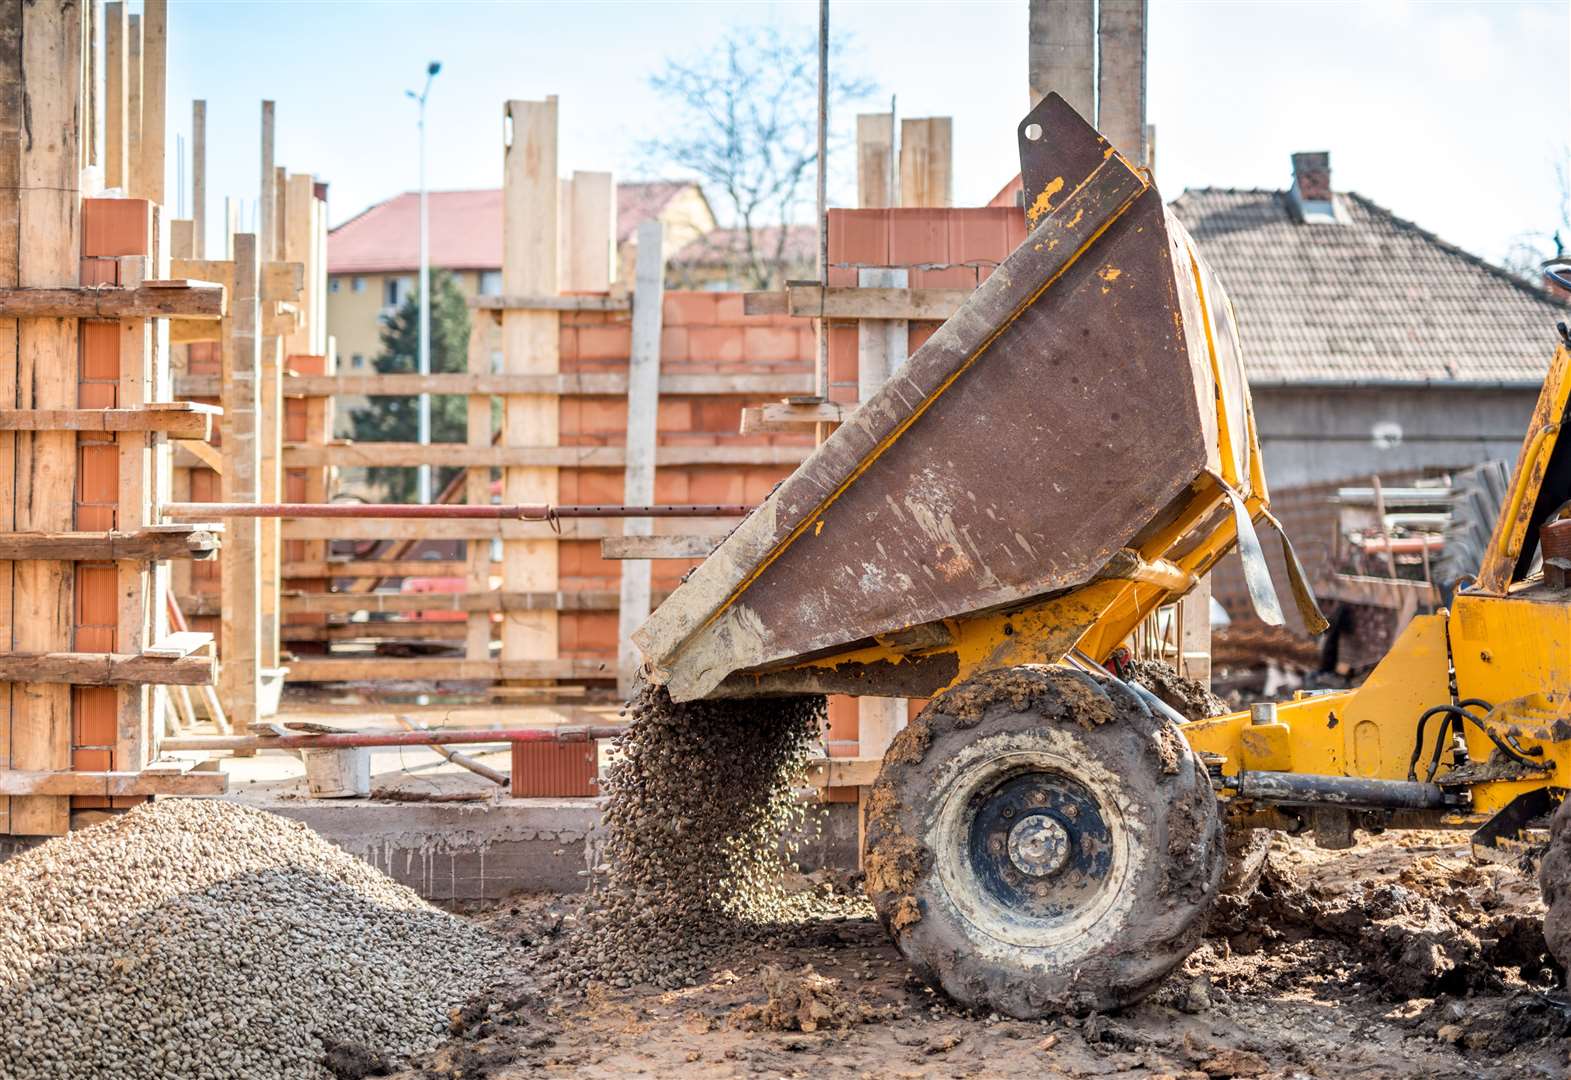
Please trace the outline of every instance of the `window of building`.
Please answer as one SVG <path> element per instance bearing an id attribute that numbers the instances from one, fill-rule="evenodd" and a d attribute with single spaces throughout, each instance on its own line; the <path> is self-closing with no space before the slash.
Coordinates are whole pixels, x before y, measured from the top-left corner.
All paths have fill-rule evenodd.
<path id="1" fill-rule="evenodd" d="M 479 273 L 478 290 L 480 295 L 487 296 L 502 295 L 502 274 L 500 270 L 484 270 Z"/>
<path id="2" fill-rule="evenodd" d="M 394 277 L 390 277 L 385 280 L 384 287 L 384 306 L 388 308 L 397 308 L 403 300 L 402 279 Z"/>
<path id="3" fill-rule="evenodd" d="M 365 365 L 365 358 L 363 354 L 353 354 L 351 357 L 351 369 L 364 369 Z"/>
<path id="4" fill-rule="evenodd" d="M 365 279 L 361 276 L 356 276 L 352 277 L 351 287 L 353 292 L 357 293 L 361 293 L 365 291 Z"/>
<path id="5" fill-rule="evenodd" d="M 340 290 L 340 279 L 336 277 L 330 278 L 329 287 L 331 293 L 338 293 Z"/>

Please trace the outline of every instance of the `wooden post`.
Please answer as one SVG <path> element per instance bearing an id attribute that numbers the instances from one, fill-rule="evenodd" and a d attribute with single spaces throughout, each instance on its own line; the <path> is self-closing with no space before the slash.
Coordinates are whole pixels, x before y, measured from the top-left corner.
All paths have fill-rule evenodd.
<path id="1" fill-rule="evenodd" d="M 511 121 L 511 140 L 504 151 L 503 292 L 509 295 L 556 295 L 560 289 L 557 260 L 558 177 L 557 172 L 557 98 L 550 95 L 544 102 L 508 101 L 506 108 Z M 502 322 L 504 372 L 511 374 L 559 374 L 559 313 L 547 310 L 506 310 Z M 510 394 L 503 397 L 502 444 L 509 447 L 557 445 L 559 436 L 559 398 L 548 394 Z M 553 538 L 503 541 L 503 590 L 513 592 L 556 591 L 559 583 L 557 540 Z M 554 660 L 559 657 L 557 611 L 512 612 L 502 623 L 501 661 Z M 558 502 L 558 471 L 551 467 L 510 467 L 503 469 L 503 502 Z"/>
<path id="2" fill-rule="evenodd" d="M 206 138 L 205 128 L 206 108 L 205 100 L 194 100 L 192 107 L 192 190 L 193 202 L 191 219 L 193 223 L 193 250 L 190 257 L 200 259 L 205 258 L 206 219 L 206 175 L 205 160 Z"/>
<path id="3" fill-rule="evenodd" d="M 665 264 L 662 248 L 662 226 L 657 220 L 641 222 L 638 232 L 628 383 L 624 501 L 630 505 L 647 505 L 654 502 L 662 319 Z M 650 614 L 652 567 L 647 559 L 622 560 L 620 569 L 618 691 L 624 697 L 630 696 L 637 676 L 640 656 L 631 636 Z M 652 522 L 648 517 L 626 520 L 623 535 L 652 535 Z"/>
<path id="4" fill-rule="evenodd" d="M 1179 672 L 1186 677 L 1200 682 L 1209 688 L 1211 680 L 1211 642 L 1210 607 L 1212 592 L 1211 580 L 1208 575 L 1180 601 L 1178 612 L 1179 620 Z"/>
<path id="5" fill-rule="evenodd" d="M 114 652 L 138 654 L 152 644 L 163 602 L 147 563 L 138 559 L 116 562 L 117 612 Z M 117 435 L 119 495 L 115 525 L 124 532 L 150 526 L 156 479 L 149 432 L 125 432 Z M 156 734 L 148 721 L 156 714 L 153 705 L 164 696 L 147 685 L 123 685 L 114 690 L 117 720 L 112 767 L 122 771 L 138 771 L 149 761 Z M 140 408 L 153 398 L 155 367 L 167 366 L 167 360 L 158 350 L 152 324 L 146 319 L 120 320 L 118 407 L 127 409 Z M 134 287 L 141 284 L 140 273 L 153 268 L 149 265 L 156 242 L 158 206 L 153 207 L 148 238 L 148 262 L 121 259 L 121 286 Z"/>
<path id="6" fill-rule="evenodd" d="M 80 5 L 9 3 L 0 29 L 0 139 L 17 157 L 0 175 L 0 283 L 26 287 L 75 286 L 80 281 L 80 142 L 84 10 Z M 77 457 L 74 431 L 18 432 L 0 440 L 0 508 L 9 530 L 40 531 L 73 529 Z M 0 399 L 22 408 L 73 408 L 78 404 L 78 323 L 76 319 L 47 317 L 0 321 L 0 379 Z M 2 565 L 0 623 L 6 651 L 52 651 L 72 648 L 74 568 L 68 561 L 30 560 Z M 0 763 L 17 770 L 62 770 L 71 768 L 71 686 L 20 682 L 0 685 Z M 69 796 L 21 796 L 10 799 L 8 832 L 61 835 L 69 828 Z"/>
<path id="7" fill-rule="evenodd" d="M 256 502 L 259 490 L 258 391 L 260 359 L 258 238 L 255 234 L 239 233 L 234 236 L 235 255 L 225 338 L 222 343 L 224 407 L 222 434 L 223 472 L 220 486 L 225 501 Z M 222 601 L 220 689 L 228 717 L 237 731 L 246 731 L 257 721 L 260 620 L 259 520 L 240 518 L 227 522 L 222 561 Z"/>
<path id="8" fill-rule="evenodd" d="M 1098 15 L 1098 128 L 1106 138 L 1136 166 L 1147 164 L 1145 142 L 1146 82 L 1147 57 L 1146 0 L 1100 0 Z"/>
<path id="9" fill-rule="evenodd" d="M 142 197 L 142 192 L 138 188 L 140 179 L 138 163 L 141 158 L 143 96 L 142 85 L 143 57 L 143 43 L 142 16 L 130 14 L 128 21 L 126 78 L 126 155 L 123 174 L 123 186 L 127 194 L 134 197 Z"/>
<path id="10" fill-rule="evenodd" d="M 275 260 L 274 245 L 276 230 L 274 219 L 277 201 L 274 159 L 275 121 L 275 102 L 264 99 L 261 103 L 261 170 L 259 194 L 259 212 L 257 225 L 259 244 L 259 260 L 264 263 Z"/>
<path id="11" fill-rule="evenodd" d="M 135 195 L 162 204 L 165 200 L 165 154 L 167 39 L 167 0 L 144 0 L 142 20 L 142 39 L 140 139 L 136 161 Z"/>
<path id="12" fill-rule="evenodd" d="M 474 311 L 472 316 L 466 363 L 469 374 L 489 374 L 493 370 L 492 354 L 497 325 L 488 311 Z M 493 444 L 492 397 L 488 394 L 472 394 L 466 397 L 467 446 L 476 450 L 489 452 Z M 466 541 L 466 590 L 472 594 L 489 590 L 493 543 L 489 538 L 471 538 Z M 490 612 L 472 612 L 467 618 L 465 656 L 470 661 L 489 661 L 491 653 L 492 619 Z M 465 501 L 471 505 L 485 505 L 491 502 L 491 465 L 467 467 L 465 475 Z"/>
<path id="13" fill-rule="evenodd" d="M 909 323 L 905 320 L 883 319 L 863 319 L 858 321 L 858 402 L 864 403 L 874 396 L 907 359 L 909 350 Z M 858 713 L 858 757 L 866 759 L 881 759 L 894 737 L 905 724 L 907 707 L 905 698 L 857 697 Z M 865 268 L 858 271 L 858 286 L 865 288 L 907 288 L 909 279 L 908 270 Z"/>
<path id="14" fill-rule="evenodd" d="M 561 285 L 563 292 L 604 292 L 615 277 L 615 190 L 612 173 L 575 171 L 569 186 L 570 202 L 562 208 L 566 219 L 564 232 L 571 240 L 566 246 Z"/>
<path id="15" fill-rule="evenodd" d="M 907 207 L 949 207 L 953 201 L 952 172 L 952 119 L 948 117 L 907 118 L 901 122 L 900 165 L 900 205 Z"/>
<path id="16" fill-rule="evenodd" d="M 289 174 L 285 186 L 283 225 L 285 245 L 280 254 L 281 261 L 300 263 L 303 268 L 304 291 L 297 305 L 298 312 L 293 332 L 285 339 L 284 354 L 314 354 L 314 327 L 312 321 L 316 304 L 315 287 L 317 277 L 315 259 L 315 181 L 311 174 Z"/>
<path id="17" fill-rule="evenodd" d="M 858 206 L 862 208 L 883 208 L 895 205 L 893 195 L 894 133 L 892 113 L 859 114 L 857 120 Z"/>
<path id="18" fill-rule="evenodd" d="M 112 0 L 105 7 L 106 18 L 105 51 L 105 85 L 106 91 L 104 176 L 105 188 L 126 188 L 128 86 L 127 79 L 129 23 L 127 17 L 127 4 Z"/>
<path id="19" fill-rule="evenodd" d="M 1030 0 L 1028 62 L 1030 89 L 1030 103 L 1033 108 L 1050 92 L 1056 92 L 1088 122 L 1096 123 L 1094 74 L 1096 25 L 1094 0 Z"/>

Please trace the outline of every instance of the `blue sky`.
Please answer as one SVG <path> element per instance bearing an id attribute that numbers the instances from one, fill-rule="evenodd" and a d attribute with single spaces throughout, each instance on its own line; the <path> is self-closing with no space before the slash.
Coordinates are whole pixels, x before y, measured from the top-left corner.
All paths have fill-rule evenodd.
<path id="1" fill-rule="evenodd" d="M 1291 151 L 1330 150 L 1336 188 L 1356 190 L 1475 253 L 1499 261 L 1521 233 L 1553 229 L 1561 213 L 1556 171 L 1571 147 L 1571 96 L 1564 61 L 1571 38 L 1571 5 L 1565 1 L 1472 3 L 1150 0 L 1149 120 L 1157 127 L 1157 177 L 1169 199 L 1188 186 L 1286 187 Z M 188 136 L 191 98 L 208 100 L 208 211 L 216 242 L 225 194 L 252 203 L 259 181 L 259 100 L 277 101 L 277 162 L 330 182 L 330 219 L 336 224 L 375 201 L 416 186 L 414 104 L 403 97 L 433 58 L 444 63 L 429 104 L 429 184 L 436 189 L 500 185 L 502 100 L 560 95 L 560 169 L 611 169 L 624 179 L 647 175 L 636 143 L 662 127 L 662 103 L 649 91 L 648 78 L 668 56 L 690 56 L 710 46 L 733 24 L 812 28 L 816 2 L 561 3 L 391 2 L 233 2 L 174 0 L 170 6 L 170 192 L 174 192 L 174 136 Z M 846 39 L 845 68 L 879 83 L 878 109 L 897 93 L 901 116 L 953 116 L 956 205 L 980 205 L 1018 169 L 1012 131 L 1027 105 L 1025 0 L 973 0 L 963 3 L 832 0 L 832 36 Z M 848 161 L 839 161 L 831 203 L 853 199 Z M 835 117 L 849 131 L 856 108 Z"/>

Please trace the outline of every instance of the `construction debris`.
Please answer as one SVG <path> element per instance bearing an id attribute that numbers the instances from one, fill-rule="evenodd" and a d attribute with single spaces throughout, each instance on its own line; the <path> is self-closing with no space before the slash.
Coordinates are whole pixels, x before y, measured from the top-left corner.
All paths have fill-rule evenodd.
<path id="1" fill-rule="evenodd" d="M 0 1076 L 22 1080 L 246 1077 L 255 1080 L 327 1077 L 326 1054 L 332 1047 L 368 1046 L 395 1058 L 426 1050 L 448 1033 L 448 1010 L 491 981 L 509 959 L 505 942 L 437 908 L 296 822 L 228 802 L 180 800 L 145 804 L 111 822 L 71 833 L 0 864 L 0 868 L 0 1064 Z"/>
<path id="2" fill-rule="evenodd" d="M 669 988 L 693 984 L 717 951 L 737 939 L 767 934 L 771 924 L 867 910 L 865 902 L 820 891 L 790 892 L 783 881 L 794 848 L 781 839 L 800 827 L 805 814 L 794 793 L 804 782 L 806 757 L 820 738 L 826 720 L 823 698 L 674 703 L 664 689 L 641 685 L 628 707 L 633 721 L 615 743 L 604 819 L 608 835 L 603 857 L 604 878 L 578 926 L 541 954 L 554 970 L 545 977 L 560 990 L 580 990 L 597 981 L 622 989 L 641 982 Z"/>

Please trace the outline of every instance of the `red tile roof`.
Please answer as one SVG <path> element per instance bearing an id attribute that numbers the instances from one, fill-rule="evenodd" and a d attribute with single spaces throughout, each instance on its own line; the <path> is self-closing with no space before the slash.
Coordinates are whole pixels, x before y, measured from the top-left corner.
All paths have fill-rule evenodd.
<path id="1" fill-rule="evenodd" d="M 727 267 L 741 259 L 745 251 L 745 233 L 742 229 L 717 228 L 691 241 L 672 256 L 671 261 L 676 265 Z M 788 266 L 814 263 L 817 255 L 817 231 L 810 225 L 793 225 L 787 227 L 782 261 Z M 780 236 L 780 226 L 761 226 L 755 230 L 754 247 L 766 261 L 772 261 Z"/>
<path id="2" fill-rule="evenodd" d="M 329 274 L 394 272 L 418 268 L 418 193 L 406 192 L 371 207 L 329 232 L 328 270 Z M 428 193 L 431 265 L 453 270 L 500 270 L 502 259 L 502 206 L 500 189 L 458 191 L 435 191 Z M 654 181 L 617 184 L 617 243 L 630 237 L 641 222 L 658 215 L 679 193 L 694 185 L 687 181 Z"/>

